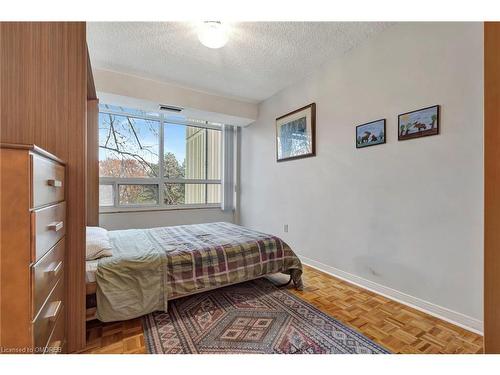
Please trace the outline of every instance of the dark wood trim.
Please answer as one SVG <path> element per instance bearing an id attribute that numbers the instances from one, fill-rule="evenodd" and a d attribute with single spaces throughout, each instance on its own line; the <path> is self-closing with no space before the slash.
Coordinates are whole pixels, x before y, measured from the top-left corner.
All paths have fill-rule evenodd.
<path id="1" fill-rule="evenodd" d="M 90 57 L 88 50 L 88 46 L 86 46 L 87 50 L 87 100 L 95 100 L 99 99 L 97 97 L 95 85 L 93 77 L 91 64 Z"/>
<path id="2" fill-rule="evenodd" d="M 279 162 L 294 160 L 299 159 L 316 156 L 316 106 L 315 102 L 305 106 L 298 109 L 276 118 L 275 123 L 275 133 L 276 155 L 276 161 Z M 278 135 L 276 122 L 281 119 L 299 112 L 309 108 L 311 109 L 311 121 L 312 143 L 312 149 L 310 153 L 291 157 L 279 159 L 278 156 Z"/>
<path id="3" fill-rule="evenodd" d="M 98 133 L 99 99 L 87 99 L 87 160 L 86 158 L 87 165 L 87 209 L 86 207 L 87 216 L 86 220 L 87 226 L 99 226 L 99 146 Z"/>
<path id="4" fill-rule="evenodd" d="M 97 285 L 97 283 L 95 282 L 87 282 L 86 285 L 86 295 L 91 295 L 96 293 Z"/>
<path id="5" fill-rule="evenodd" d="M 484 27 L 484 334 L 485 352 L 500 354 L 500 223 L 500 146 L 500 87 L 500 22 L 485 22 Z"/>

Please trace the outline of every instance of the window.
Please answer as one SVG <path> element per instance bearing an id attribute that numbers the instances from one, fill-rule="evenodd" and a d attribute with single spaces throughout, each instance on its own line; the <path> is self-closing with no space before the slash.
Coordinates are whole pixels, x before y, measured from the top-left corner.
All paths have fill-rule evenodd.
<path id="1" fill-rule="evenodd" d="M 105 185 L 101 184 L 99 187 L 99 196 L 100 206 L 114 206 L 114 198 L 113 185 L 107 184 L 109 185 Z"/>
<path id="2" fill-rule="evenodd" d="M 100 149 L 99 162 L 99 169 L 100 177 L 131 178 L 147 178 L 158 177 L 159 151 L 159 138 L 161 122 L 157 120 L 152 120 L 101 112 L 99 115 L 99 145 Z"/>
<path id="3" fill-rule="evenodd" d="M 99 122 L 99 167 L 100 177 L 99 200 L 102 211 L 123 208 L 207 206 L 219 206 L 221 202 L 222 158 L 222 136 L 221 125 L 186 119 L 180 116 L 170 116 L 104 104 L 100 105 Z"/>

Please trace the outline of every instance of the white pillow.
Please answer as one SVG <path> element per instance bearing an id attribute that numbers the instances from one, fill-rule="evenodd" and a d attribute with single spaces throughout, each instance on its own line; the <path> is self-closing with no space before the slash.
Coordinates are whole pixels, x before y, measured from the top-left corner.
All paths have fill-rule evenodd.
<path id="1" fill-rule="evenodd" d="M 94 260 L 99 258 L 104 257 L 112 256 L 112 247 L 108 237 L 108 231 L 103 228 L 97 227 L 86 227 L 86 260 Z"/>

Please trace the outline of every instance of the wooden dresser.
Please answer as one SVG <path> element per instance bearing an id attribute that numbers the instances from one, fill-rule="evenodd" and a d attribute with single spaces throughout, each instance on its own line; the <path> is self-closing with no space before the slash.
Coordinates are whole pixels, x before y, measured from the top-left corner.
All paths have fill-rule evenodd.
<path id="1" fill-rule="evenodd" d="M 0 272 L 0 353 L 53 353 L 64 352 L 66 339 L 65 316 L 65 289 L 64 280 L 66 213 L 65 190 L 65 164 L 56 157 L 33 145 L 2 144 L 0 149 L 1 187 L 0 197 L 1 203 Z"/>

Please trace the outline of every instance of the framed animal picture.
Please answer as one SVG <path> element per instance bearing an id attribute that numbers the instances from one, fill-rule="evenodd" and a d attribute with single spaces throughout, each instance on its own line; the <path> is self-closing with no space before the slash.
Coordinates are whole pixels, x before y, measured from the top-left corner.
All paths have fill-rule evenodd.
<path id="1" fill-rule="evenodd" d="M 398 141 L 428 136 L 439 134 L 439 105 L 433 106 L 398 115 Z"/>
<path id="2" fill-rule="evenodd" d="M 374 121 L 364 124 L 360 125 L 356 127 L 356 148 L 362 148 L 375 145 L 386 143 L 386 122 L 385 118 L 380 120 Z"/>
<path id="3" fill-rule="evenodd" d="M 276 153 L 278 162 L 295 159 L 313 156 L 315 155 L 315 120 L 316 105 L 314 103 L 296 110 L 276 119 Z"/>

